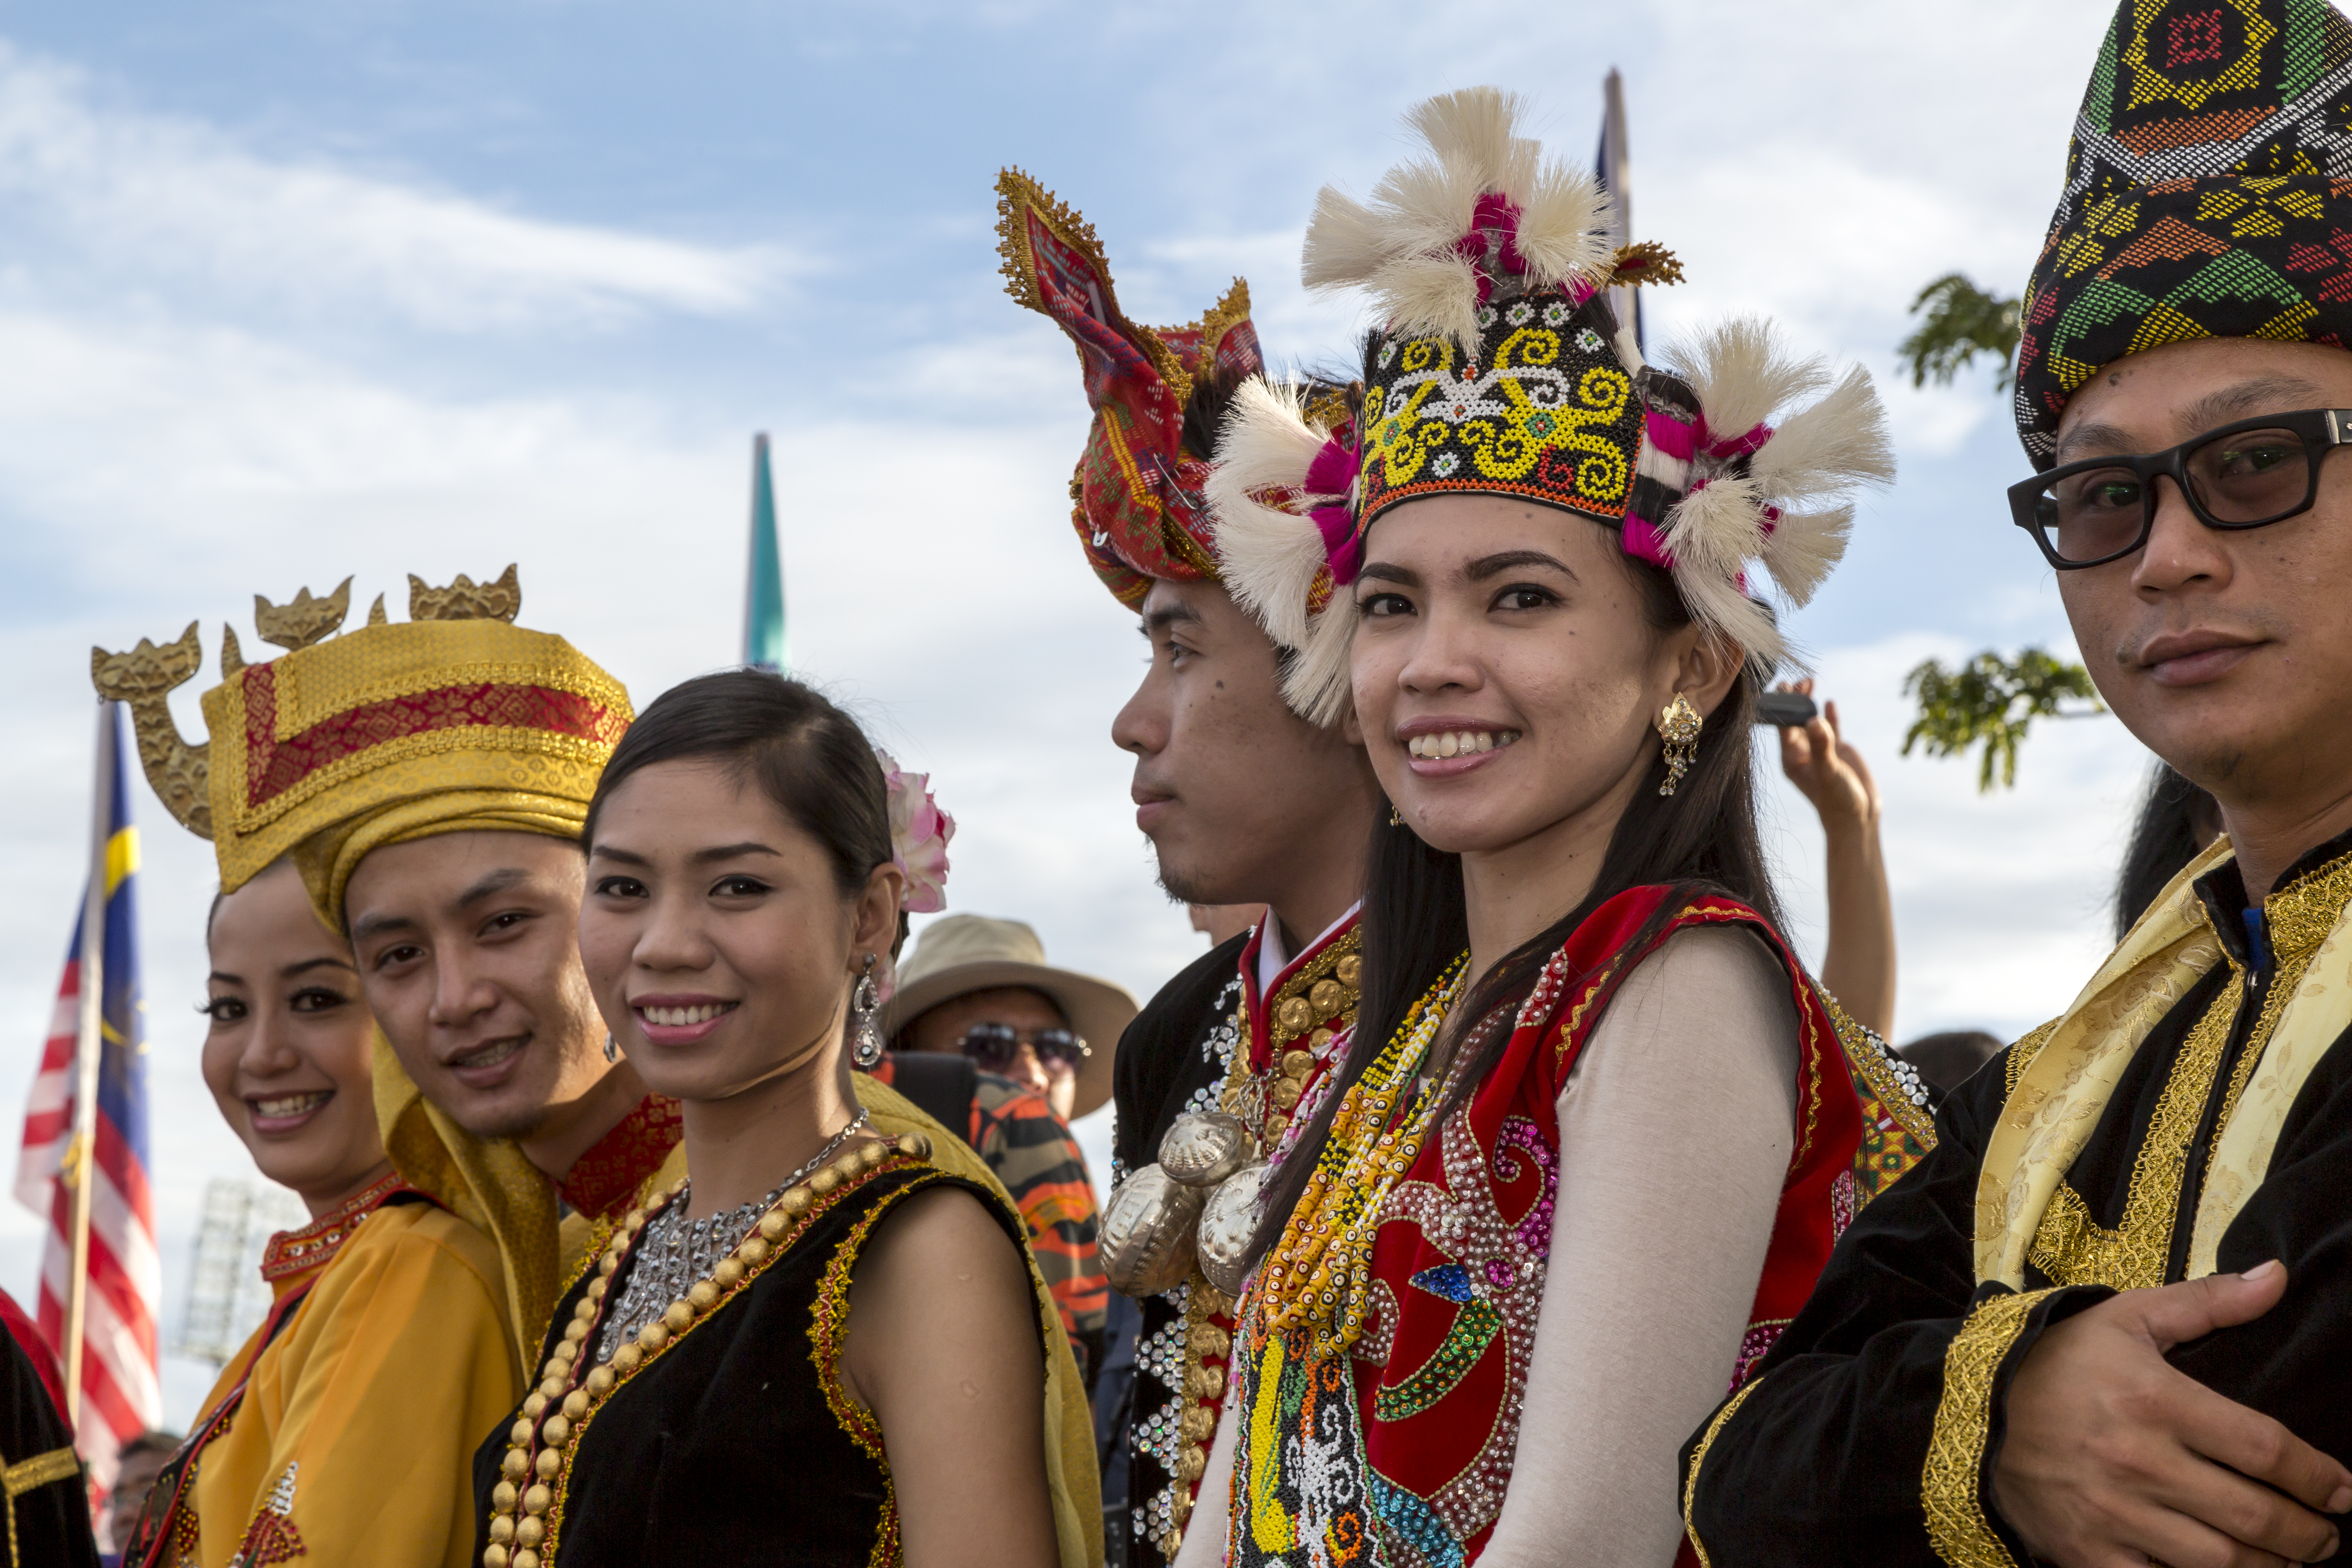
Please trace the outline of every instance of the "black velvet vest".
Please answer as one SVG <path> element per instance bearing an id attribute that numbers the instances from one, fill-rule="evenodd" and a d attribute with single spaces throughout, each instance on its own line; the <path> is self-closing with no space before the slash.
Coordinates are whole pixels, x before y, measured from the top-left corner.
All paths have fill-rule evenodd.
<path id="1" fill-rule="evenodd" d="M 973 1193 L 1017 1241 L 1020 1234 L 992 1194 L 919 1161 L 895 1155 L 886 1165 L 854 1179 L 755 1278 L 621 1383 L 584 1420 L 548 1516 L 551 1537 L 541 1549 L 541 1568 L 616 1568 L 738 1563 L 832 1568 L 899 1562 L 897 1510 L 879 1426 L 837 1383 L 851 1269 L 876 1226 L 906 1197 L 931 1186 L 954 1185 Z M 490 1540 L 488 1530 L 511 1420 L 485 1440 L 475 1457 L 478 1563 Z M 554 1314 L 538 1364 L 543 1368 L 584 1296 L 593 1269 L 565 1293 Z M 617 1301 L 633 1261 L 625 1258 L 604 1299 Z"/>

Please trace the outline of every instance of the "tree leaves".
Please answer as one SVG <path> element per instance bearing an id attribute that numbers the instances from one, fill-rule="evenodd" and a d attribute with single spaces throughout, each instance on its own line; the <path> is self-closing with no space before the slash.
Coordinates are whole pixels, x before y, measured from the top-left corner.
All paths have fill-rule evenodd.
<path id="1" fill-rule="evenodd" d="M 1906 756 L 1919 744 L 1933 757 L 1960 756 L 1980 742 L 1983 748 L 1979 781 L 1979 793 L 1991 793 L 1997 768 L 2002 786 L 2015 785 L 2018 750 L 2033 719 L 2084 717 L 2105 711 L 2084 667 L 2062 661 L 2038 647 L 2026 647 L 2011 661 L 1989 649 L 1952 671 L 1932 658 L 1913 668 L 1905 679 L 1904 691 L 1919 697 L 1919 715 L 1906 733 L 1901 751 Z M 2067 697 L 2089 700 L 2090 709 L 2066 710 L 2060 704 Z"/>
<path id="2" fill-rule="evenodd" d="M 1997 360 L 1995 391 L 2006 393 L 2014 383 L 2014 357 L 2020 338 L 2021 300 L 1987 294 L 1961 273 L 1950 273 L 1926 286 L 1912 304 L 1911 314 L 1926 313 L 1918 327 L 1898 346 L 1898 353 L 1912 371 L 1914 387 L 1921 387 L 1931 375 L 1938 384 L 1948 385 L 1982 353 Z"/>

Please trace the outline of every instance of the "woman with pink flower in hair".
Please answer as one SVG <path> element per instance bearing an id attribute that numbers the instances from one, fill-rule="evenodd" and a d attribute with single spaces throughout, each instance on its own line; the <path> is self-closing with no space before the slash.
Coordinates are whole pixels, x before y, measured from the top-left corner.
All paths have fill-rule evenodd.
<path id="1" fill-rule="evenodd" d="M 856 721 L 807 686 L 748 668 L 703 677 L 669 690 L 639 715 L 605 766 L 583 831 L 588 881 L 578 928 L 583 969 L 604 1019 L 651 1091 L 679 1101 L 686 1176 L 624 1217 L 560 1302 L 534 1363 L 538 1386 L 476 1455 L 479 1561 L 490 1568 L 734 1562 L 1080 1568 L 1100 1561 L 1099 1520 L 1082 1396 L 1075 1433 L 1063 1405 L 1076 1371 L 1031 1258 L 1024 1222 L 999 1187 L 942 1136 L 877 1131 L 861 1101 L 852 1066 L 879 1058 L 880 979 L 903 931 L 910 868 L 938 881 L 945 858 L 895 838 L 885 771 Z"/>

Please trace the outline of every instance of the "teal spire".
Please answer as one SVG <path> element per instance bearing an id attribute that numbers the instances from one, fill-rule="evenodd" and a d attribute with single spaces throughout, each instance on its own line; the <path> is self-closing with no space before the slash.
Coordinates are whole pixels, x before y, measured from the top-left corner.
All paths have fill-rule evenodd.
<path id="1" fill-rule="evenodd" d="M 754 668 L 782 672 L 787 668 L 785 611 L 782 566 L 770 465 L 768 438 L 764 433 L 755 436 L 749 577 L 744 627 L 743 662 Z"/>

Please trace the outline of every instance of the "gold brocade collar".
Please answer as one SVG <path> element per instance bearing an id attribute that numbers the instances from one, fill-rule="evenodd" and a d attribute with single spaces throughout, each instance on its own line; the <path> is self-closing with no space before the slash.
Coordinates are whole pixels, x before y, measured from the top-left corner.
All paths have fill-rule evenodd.
<path id="1" fill-rule="evenodd" d="M 415 1191 L 395 1171 L 385 1175 L 304 1226 L 274 1234 L 266 1246 L 260 1266 L 261 1276 L 280 1292 L 326 1267 L 368 1216 L 400 1193 Z"/>
<path id="2" fill-rule="evenodd" d="M 2305 956 L 2325 942 L 2352 902 L 2352 852 L 2325 862 L 2273 891 L 2263 903 L 2263 921 L 2270 946 L 2280 959 Z"/>
<path id="3" fill-rule="evenodd" d="M 2231 868 L 2231 847 L 2226 835 L 2192 860 L 2160 893 L 2022 1067 L 1991 1130 L 1979 1171 L 1974 1228 L 1976 1278 L 2021 1289 L 2027 1255 L 2057 1189 L 2100 1120 L 2127 1064 L 2152 1031 L 2228 954 L 2230 939 L 2214 910 L 2220 874 Z M 2197 1206 L 2185 1278 L 2215 1272 L 2220 1237 L 2263 1180 L 2287 1113 L 2316 1063 L 2352 1025 L 2352 931 L 2347 930 L 2347 910 L 2352 908 L 2352 853 L 2338 853 L 2291 879 L 2263 902 L 2264 923 L 2274 953 L 2308 963 L 2263 1048 L 2262 1061 L 2215 1139 Z"/>

